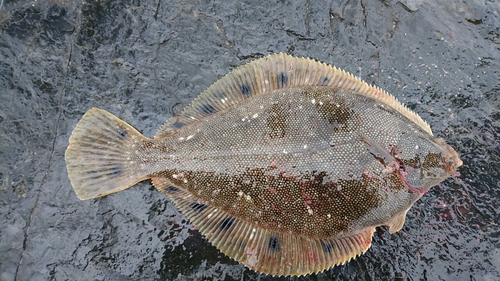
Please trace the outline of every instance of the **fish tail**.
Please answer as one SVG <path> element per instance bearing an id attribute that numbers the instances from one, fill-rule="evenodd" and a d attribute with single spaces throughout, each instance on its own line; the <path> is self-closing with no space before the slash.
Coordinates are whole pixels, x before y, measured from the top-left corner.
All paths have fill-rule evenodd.
<path id="1" fill-rule="evenodd" d="M 138 159 L 135 156 L 137 149 L 133 148 L 140 142 L 147 139 L 133 127 L 107 111 L 92 107 L 82 118 L 70 136 L 68 148 L 65 153 L 65 157 L 69 178 L 76 194 L 82 200 L 100 197 L 126 189 L 147 178 L 146 174 L 140 170 L 134 160 Z"/>

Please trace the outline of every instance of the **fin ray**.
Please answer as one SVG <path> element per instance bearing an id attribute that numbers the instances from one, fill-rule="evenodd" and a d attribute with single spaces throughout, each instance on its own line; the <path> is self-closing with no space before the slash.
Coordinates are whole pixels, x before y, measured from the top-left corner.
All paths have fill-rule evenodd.
<path id="1" fill-rule="evenodd" d="M 408 210 L 406 210 L 399 213 L 394 217 L 391 219 L 387 225 L 389 226 L 389 233 L 392 234 L 401 230 L 404 225 L 406 216 L 406 214 Z"/>
<path id="2" fill-rule="evenodd" d="M 78 197 L 83 200 L 100 197 L 126 189 L 145 179 L 144 175 L 138 174 L 137 170 L 127 160 L 127 151 L 126 147 L 144 137 L 134 128 L 120 119 L 105 110 L 94 108 L 88 111 L 82 118 L 72 133 L 70 138 L 68 147 L 65 153 L 65 158 L 69 177 L 72 185 Z"/>
<path id="3" fill-rule="evenodd" d="M 202 93 L 194 100 L 177 116 L 173 117 L 166 121 L 155 134 L 155 138 L 165 138 L 176 133 L 181 127 L 197 121 L 211 114 L 234 106 L 248 98 L 258 95 L 270 94 L 277 89 L 313 86 L 325 86 L 338 88 L 350 91 L 369 97 L 389 106 L 399 112 L 427 132 L 432 135 L 430 127 L 425 121 L 398 101 L 391 95 L 375 86 L 370 85 L 349 73 L 335 67 L 309 59 L 293 57 L 282 53 L 268 56 L 248 63 L 235 69 L 216 82 Z"/>

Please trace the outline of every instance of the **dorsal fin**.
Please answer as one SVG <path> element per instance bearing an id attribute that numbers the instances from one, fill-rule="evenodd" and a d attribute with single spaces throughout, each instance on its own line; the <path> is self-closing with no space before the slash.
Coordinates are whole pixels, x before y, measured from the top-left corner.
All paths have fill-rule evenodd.
<path id="1" fill-rule="evenodd" d="M 210 114 L 235 106 L 242 101 L 253 96 L 269 94 L 277 89 L 302 87 L 307 86 L 325 86 L 345 89 L 374 99 L 391 107 L 406 117 L 427 132 L 432 135 L 430 127 L 424 120 L 400 103 L 391 95 L 375 86 L 370 85 L 349 73 L 335 67 L 309 59 L 295 57 L 280 53 L 268 56 L 248 63 L 237 68 L 216 82 L 201 94 L 177 116 L 170 118 L 156 133 L 155 138 L 164 138 L 174 134 L 177 130 Z"/>
<path id="2" fill-rule="evenodd" d="M 295 235 L 288 232 L 284 233 L 262 227 L 252 222 L 235 217 L 222 209 L 215 208 L 208 202 L 199 201 L 194 195 L 182 188 L 174 185 L 166 178 L 154 177 L 152 181 L 154 186 L 160 191 L 168 195 L 176 205 L 211 243 L 221 251 L 230 257 L 254 270 L 275 276 L 300 276 L 323 271 L 336 265 L 344 263 L 367 251 L 371 244 L 374 227 L 369 227 L 349 236 L 336 238 L 326 237 L 322 239 Z"/>

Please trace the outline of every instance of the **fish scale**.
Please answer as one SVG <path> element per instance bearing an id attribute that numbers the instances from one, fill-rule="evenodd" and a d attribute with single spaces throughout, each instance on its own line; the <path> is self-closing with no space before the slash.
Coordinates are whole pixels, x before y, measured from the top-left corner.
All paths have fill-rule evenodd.
<path id="1" fill-rule="evenodd" d="M 89 109 L 72 133 L 66 153 L 66 160 L 69 178 L 78 197 L 82 199 L 96 198 L 123 190 L 149 178 L 157 189 L 168 196 L 210 242 L 230 257 L 257 271 L 278 276 L 299 276 L 322 271 L 338 264 L 342 264 L 363 253 L 370 247 L 372 234 L 377 226 L 388 226 L 391 233 L 401 230 L 408 209 L 430 188 L 453 174 L 462 163 L 457 154 L 445 141 L 434 137 L 428 124 L 386 92 L 374 87 L 339 69 L 311 60 L 276 54 L 249 63 L 233 71 L 207 89 L 178 115 L 167 120 L 152 139 L 145 137 L 124 121 L 102 109 Z"/>

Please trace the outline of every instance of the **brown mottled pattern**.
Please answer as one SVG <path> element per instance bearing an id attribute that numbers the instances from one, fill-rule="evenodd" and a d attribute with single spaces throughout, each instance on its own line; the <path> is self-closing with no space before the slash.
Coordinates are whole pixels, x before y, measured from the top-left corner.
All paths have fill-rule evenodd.
<path id="1" fill-rule="evenodd" d="M 65 156 L 70 180 L 79 199 L 91 199 L 120 191 L 149 178 L 158 190 L 166 194 L 214 245 L 229 256 L 251 268 L 272 275 L 306 275 L 343 263 L 366 251 L 370 247 L 372 234 L 377 226 L 387 225 L 391 234 L 402 229 L 407 209 L 430 188 L 454 173 L 462 163 L 457 154 L 444 140 L 433 137 L 431 129 L 422 119 L 399 103 L 394 97 L 375 87 L 370 86 L 344 71 L 310 60 L 275 54 L 236 69 L 207 89 L 178 115 L 168 120 L 151 139 L 143 136 L 131 126 L 108 112 L 95 108 L 88 111 L 73 131 Z"/>
<path id="2" fill-rule="evenodd" d="M 274 95 L 250 100 L 232 109 L 214 114 L 171 137 L 138 154 L 149 155 L 151 163 L 147 166 L 151 177 L 161 176 L 190 191 L 196 198 L 218 207 L 237 217 L 264 227 L 319 237 L 338 235 L 365 225 L 359 225 L 358 221 L 375 225 L 380 224 L 386 219 L 406 209 L 420 196 L 407 191 L 400 180 L 397 170 L 382 174 L 384 167 L 366 148 L 360 140 L 361 136 L 370 137 L 389 152 L 393 146 L 399 151 L 410 151 L 409 155 L 422 154 L 415 150 L 415 143 L 426 135 L 400 115 L 394 114 L 390 108 L 380 109 L 376 102 L 368 98 L 330 87 L 310 87 L 302 89 L 277 90 Z M 171 152 L 166 154 L 157 150 L 162 146 L 171 148 Z M 374 209 L 379 209 L 379 217 L 371 217 Z M 401 139 L 405 139 L 408 144 L 403 147 L 399 145 Z M 430 145 L 429 149 L 439 152 L 441 148 Z M 163 162 L 151 160 L 161 155 Z M 379 123 L 387 124 L 381 129 Z M 406 134 L 412 130 L 415 134 Z"/>
<path id="3" fill-rule="evenodd" d="M 359 179 L 333 181 L 323 182 L 327 177 L 324 171 L 320 174 L 313 173 L 296 176 L 287 175 L 283 173 L 275 174 L 272 168 L 265 169 L 250 169 L 239 175 L 217 175 L 212 173 L 181 171 L 165 171 L 156 176 L 170 178 L 174 175 L 182 175 L 182 179 L 172 179 L 173 183 L 188 190 L 197 196 L 203 202 L 218 207 L 233 216 L 253 223 L 261 227 L 286 232 L 290 231 L 298 235 L 304 235 L 317 238 L 328 238 L 346 233 L 361 218 L 375 208 L 380 207 L 387 202 L 389 192 L 402 192 L 405 188 L 399 181 L 397 173 L 393 173 L 382 179 L 374 179 L 364 175 Z M 225 188 L 200 188 L 200 185 L 205 185 L 209 182 L 211 186 Z M 185 178 L 189 184 L 183 183 Z"/>
<path id="4" fill-rule="evenodd" d="M 422 168 L 428 168 L 439 167 L 443 166 L 442 162 L 442 158 L 440 154 L 436 153 L 430 153 L 426 155 L 425 154 L 424 162 L 423 160 Z"/>
<path id="5" fill-rule="evenodd" d="M 273 104 L 270 109 L 270 112 L 267 118 L 267 126 L 271 131 L 269 134 L 269 138 L 281 138 L 285 137 L 285 135 L 289 134 L 288 129 L 289 131 L 289 126 L 287 120 L 290 116 L 289 108 L 285 108 L 283 104 Z"/>

